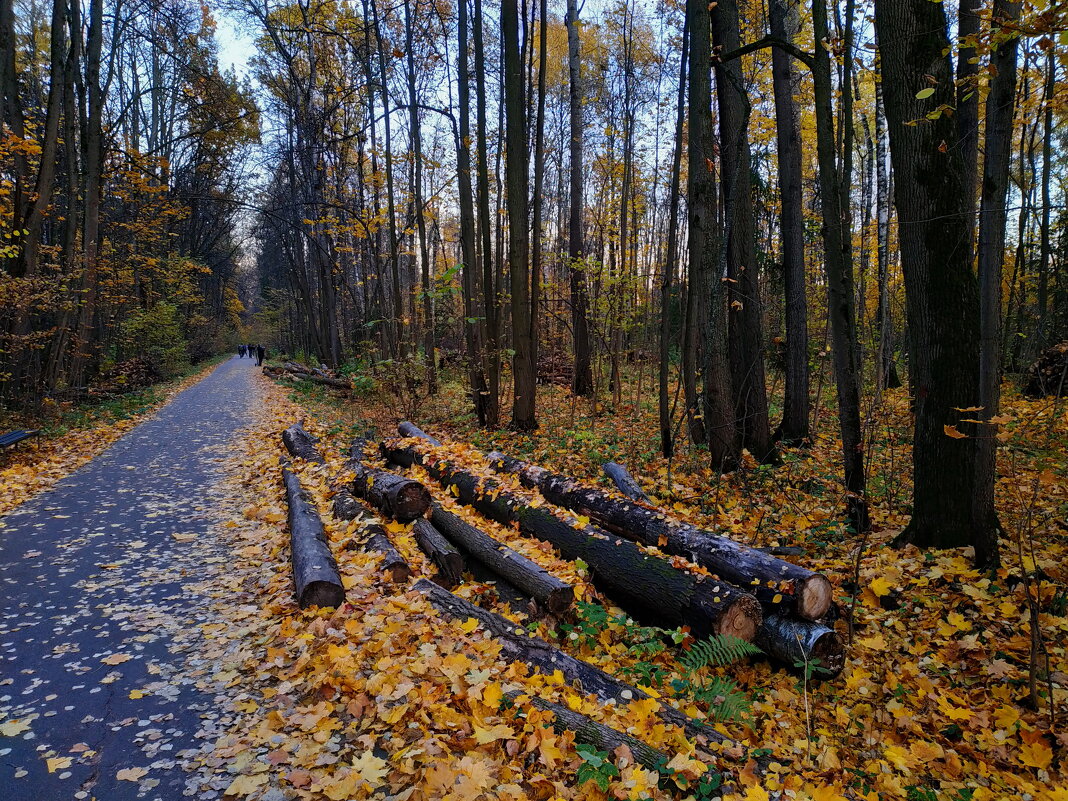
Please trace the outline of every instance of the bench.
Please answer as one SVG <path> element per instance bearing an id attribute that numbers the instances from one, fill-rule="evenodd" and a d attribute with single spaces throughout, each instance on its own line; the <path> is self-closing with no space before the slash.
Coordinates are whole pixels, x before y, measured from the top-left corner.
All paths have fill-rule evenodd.
<path id="1" fill-rule="evenodd" d="M 7 448 L 13 446 L 22 441 L 40 434 L 38 430 L 16 430 L 0 435 L 0 448 Z"/>

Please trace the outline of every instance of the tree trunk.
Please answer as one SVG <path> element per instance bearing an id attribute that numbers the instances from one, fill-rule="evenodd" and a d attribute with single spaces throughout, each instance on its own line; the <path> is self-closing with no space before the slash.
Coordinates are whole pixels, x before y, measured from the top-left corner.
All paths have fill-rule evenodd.
<path id="1" fill-rule="evenodd" d="M 282 470 L 289 510 L 290 544 L 296 599 L 302 609 L 312 606 L 327 607 L 338 607 L 345 601 L 345 592 L 318 513 L 295 473 L 284 466 Z"/>
<path id="2" fill-rule="evenodd" d="M 847 222 L 849 218 L 849 176 L 838 173 L 849 165 L 836 165 L 830 55 L 825 47 L 817 45 L 813 69 L 819 181 L 828 290 L 828 302 L 843 454 L 845 487 L 847 494 L 847 514 L 854 533 L 865 533 L 870 527 L 866 498 L 866 485 L 860 413 L 860 398 L 852 261 L 852 242 Z M 825 0 L 816 0 L 813 10 L 815 42 L 829 41 Z M 851 126 L 854 122 L 849 118 L 844 125 Z"/>
<path id="3" fill-rule="evenodd" d="M 501 30 L 504 54 L 504 96 L 506 123 L 506 155 L 505 162 L 508 227 L 508 257 L 511 297 L 513 344 L 513 402 L 512 427 L 518 431 L 531 431 L 537 427 L 535 412 L 536 372 L 532 359 L 530 294 L 529 289 L 529 265 L 528 162 L 523 73 L 519 44 L 517 0 L 503 0 L 501 8 Z"/>
<path id="4" fill-rule="evenodd" d="M 475 61 L 476 107 L 477 201 L 477 211 L 482 243 L 483 296 L 485 311 L 485 342 L 483 358 L 483 370 L 488 382 L 488 393 L 485 397 L 486 428 L 496 428 L 500 423 L 500 308 L 497 293 L 498 282 L 494 278 L 494 266 L 490 212 L 490 196 L 487 145 L 488 139 L 487 127 L 485 78 L 487 69 L 484 53 L 481 0 L 475 0 L 475 11 L 473 19 L 473 38 Z"/>
<path id="5" fill-rule="evenodd" d="M 566 681 L 584 693 L 593 694 L 603 703 L 627 704 L 633 701 L 646 700 L 651 697 L 641 690 L 617 679 L 591 664 L 579 660 L 536 637 L 528 636 L 526 632 L 518 633 L 516 623 L 460 598 L 430 581 L 423 579 L 414 583 L 413 588 L 426 595 L 429 602 L 442 613 L 455 620 L 464 621 L 474 618 L 501 644 L 501 657 L 510 662 L 519 662 L 538 669 L 547 676 L 559 671 Z M 734 745 L 729 739 L 663 702 L 659 702 L 657 713 L 665 723 L 682 728 L 688 737 L 694 738 L 700 747 L 710 742 Z"/>
<path id="6" fill-rule="evenodd" d="M 316 447 L 317 440 L 304 429 L 302 423 L 298 422 L 285 430 L 282 435 L 282 440 L 287 450 L 293 457 L 303 459 L 308 462 L 323 464 L 326 462 Z"/>
<path id="7" fill-rule="evenodd" d="M 458 41 L 462 43 L 458 50 L 458 82 L 459 128 L 457 142 L 457 174 L 460 220 L 460 248 L 463 261 L 462 277 L 465 338 L 471 399 L 480 427 L 489 426 L 491 417 L 489 386 L 485 370 L 487 361 L 480 335 L 476 309 L 478 262 L 476 247 L 475 214 L 471 187 L 470 124 L 470 77 L 468 53 L 468 24 L 466 0 L 458 4 Z"/>
<path id="8" fill-rule="evenodd" d="M 878 335 L 878 351 L 876 377 L 877 387 L 880 391 L 901 386 L 894 365 L 892 339 L 892 322 L 889 298 L 890 218 L 890 179 L 886 139 L 886 130 L 881 71 L 878 52 L 876 50 L 875 105 L 876 172 L 877 261 L 878 301 L 877 317 Z"/>
<path id="9" fill-rule="evenodd" d="M 650 499 L 641 488 L 639 484 L 624 466 L 614 462 L 608 462 L 602 465 L 603 471 L 613 482 L 620 492 L 632 500 L 644 503 L 650 503 Z"/>
<path id="10" fill-rule="evenodd" d="M 570 197 L 568 267 L 570 287 L 572 329 L 575 363 L 572 388 L 574 394 L 583 397 L 593 394 L 592 364 L 587 316 L 588 301 L 586 279 L 583 222 L 583 142 L 584 128 L 582 116 L 583 97 L 580 44 L 578 32 L 578 0 L 568 0 L 566 21 L 568 40 L 570 142 Z"/>
<path id="11" fill-rule="evenodd" d="M 1035 350 L 1040 352 L 1045 351 L 1049 337 L 1049 283 L 1050 273 L 1053 268 L 1050 232 L 1051 202 L 1050 185 L 1053 153 L 1052 146 L 1054 96 L 1056 76 L 1056 65 L 1055 50 L 1051 47 L 1047 53 L 1043 119 L 1043 162 L 1041 184 L 1041 197 L 1042 207 L 1040 231 L 1040 253 L 1036 300 L 1038 308 L 1037 313 L 1038 320 Z"/>
<path id="12" fill-rule="evenodd" d="M 764 652 L 787 667 L 804 669 L 806 665 L 814 667 L 813 678 L 833 678 L 841 672 L 845 662 L 845 649 L 840 637 L 834 630 L 823 624 L 794 619 L 783 615 L 770 615 L 765 617 L 755 642 Z"/>
<path id="13" fill-rule="evenodd" d="M 674 454 L 673 429 L 669 398 L 670 390 L 669 381 L 670 367 L 672 279 L 677 268 L 678 254 L 678 223 L 680 199 L 681 169 L 682 150 L 684 145 L 689 24 L 688 18 L 684 18 L 677 99 L 676 123 L 669 192 L 669 212 L 665 260 L 662 268 L 659 352 L 659 387 L 658 407 L 662 455 L 669 460 Z"/>
<path id="14" fill-rule="evenodd" d="M 428 521 L 424 519 L 417 519 L 412 530 L 413 536 L 419 546 L 437 567 L 438 573 L 446 587 L 453 587 L 461 582 L 464 570 L 464 562 L 463 558 L 453 545 Z"/>
<path id="15" fill-rule="evenodd" d="M 595 520 L 611 532 L 686 558 L 711 570 L 721 579 L 750 591 L 771 611 L 796 608 L 797 614 L 808 620 L 820 619 L 827 611 L 833 600 L 833 587 L 824 576 L 735 542 L 727 537 L 671 520 L 660 510 L 618 498 L 569 478 L 509 457 L 494 451 L 488 455 L 491 466 L 500 471 L 517 474 L 525 486 L 538 489 L 548 501 Z"/>
<path id="16" fill-rule="evenodd" d="M 781 201 L 781 225 L 782 259 L 785 289 L 786 365 L 783 417 L 775 436 L 786 445 L 798 445 L 809 439 L 809 367 L 808 362 L 807 297 L 805 275 L 802 179 L 802 150 L 800 112 L 795 98 L 800 91 L 800 75 L 790 56 L 780 48 L 774 47 L 772 54 L 777 143 L 778 179 Z M 792 43 L 799 31 L 799 5 L 797 0 L 770 0 L 770 29 L 773 36 Z"/>
<path id="17" fill-rule="evenodd" d="M 1006 199 L 1008 188 L 1013 124 L 1015 109 L 1018 36 L 1010 28 L 1019 17 L 1020 7 L 1018 0 L 995 0 L 993 7 L 992 34 L 997 45 L 991 55 L 990 64 L 992 77 L 986 103 L 985 143 L 979 221 L 977 262 L 978 266 L 980 325 L 979 405 L 983 407 L 976 416 L 986 424 L 977 427 L 976 495 L 974 517 L 981 540 L 976 543 L 976 556 L 983 564 L 995 565 L 999 562 L 997 532 L 999 525 L 994 505 L 994 494 L 996 474 L 997 425 L 989 421 L 999 415 L 1001 375 L 1001 346 L 1002 282 L 1007 218 Z"/>
<path id="18" fill-rule="evenodd" d="M 768 420 L 760 301 L 752 199 L 750 150 L 747 130 L 750 108 L 745 92 L 740 59 L 715 64 L 716 86 L 720 128 L 720 157 L 726 233 L 721 262 L 725 259 L 727 283 L 727 337 L 736 434 L 742 447 L 748 448 L 754 457 L 761 462 L 773 461 L 776 457 Z M 738 0 L 722 0 L 711 7 L 710 22 L 713 40 L 721 50 L 732 51 L 740 46 Z M 700 170 L 701 162 L 691 159 L 691 172 Z M 710 273 L 713 285 L 720 276 Z M 710 337 L 714 336 L 714 325 L 710 324 Z"/>
<path id="19" fill-rule="evenodd" d="M 637 617 L 658 625 L 674 626 L 689 625 L 698 637 L 722 632 L 751 641 L 761 620 L 760 605 L 752 596 L 721 581 L 697 577 L 673 566 L 668 561 L 645 553 L 631 542 L 613 537 L 595 527 L 561 519 L 544 508 L 529 505 L 494 481 L 456 467 L 432 454 L 421 453 L 419 449 L 388 440 L 383 443 L 383 451 L 390 460 L 406 466 L 418 463 L 446 487 L 451 488 L 461 502 L 503 525 L 518 523 L 521 533 L 552 543 L 566 558 L 583 560 L 590 568 L 597 586 Z"/>
<path id="20" fill-rule="evenodd" d="M 689 220 L 688 243 L 691 272 L 706 279 L 700 289 L 708 309 L 708 330 L 705 338 L 703 426 L 713 470 L 724 472 L 733 470 L 739 462 L 740 454 L 736 433 L 730 370 L 727 355 L 727 325 L 722 282 L 715 269 L 715 205 L 714 150 L 711 120 L 711 30 L 708 4 L 702 0 L 687 0 L 687 16 L 690 23 L 688 164 Z"/>
<path id="21" fill-rule="evenodd" d="M 977 493 L 977 441 L 972 437 L 947 436 L 947 431 L 961 422 L 961 409 L 976 406 L 979 399 L 979 352 L 978 287 L 972 268 L 971 232 L 963 160 L 956 143 L 956 122 L 945 113 L 919 126 L 911 123 L 955 102 L 944 6 L 924 0 L 876 0 L 876 22 L 884 78 L 883 87 L 895 188 L 910 340 L 911 382 L 915 396 L 914 493 L 912 520 L 894 543 L 931 547 L 959 547 L 982 544 L 989 535 L 974 528 L 973 503 Z M 928 87 L 935 90 L 931 96 L 915 97 Z"/>
<path id="22" fill-rule="evenodd" d="M 559 615 L 566 611 L 574 602 L 574 589 L 533 562 L 464 521 L 458 516 L 435 503 L 432 507 L 431 521 L 436 529 L 481 563 L 519 590 L 528 594 L 551 613 Z"/>

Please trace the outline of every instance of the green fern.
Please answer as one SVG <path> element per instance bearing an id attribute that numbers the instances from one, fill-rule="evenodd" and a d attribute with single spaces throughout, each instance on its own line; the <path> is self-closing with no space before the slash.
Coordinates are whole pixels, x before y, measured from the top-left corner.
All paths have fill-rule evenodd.
<path id="1" fill-rule="evenodd" d="M 680 659 L 681 663 L 691 675 L 705 667 L 719 667 L 728 665 L 750 656 L 761 654 L 761 649 L 746 640 L 729 635 L 719 634 L 704 640 L 698 640 L 692 646 Z"/>
<path id="2" fill-rule="evenodd" d="M 747 694 L 740 689 L 734 680 L 726 677 L 716 677 L 706 686 L 702 687 L 695 692 L 695 698 L 708 704 L 708 714 L 711 719 L 718 722 L 735 721 L 748 717 L 751 707 L 751 701 Z"/>

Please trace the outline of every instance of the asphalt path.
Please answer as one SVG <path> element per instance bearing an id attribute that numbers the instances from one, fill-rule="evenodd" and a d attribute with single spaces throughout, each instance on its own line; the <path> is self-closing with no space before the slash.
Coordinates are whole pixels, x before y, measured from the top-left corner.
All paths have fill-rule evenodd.
<path id="1" fill-rule="evenodd" d="M 225 570 L 229 552 L 218 534 L 218 499 L 223 456 L 260 399 L 253 360 L 232 357 L 82 468 L 0 520 L 0 798 L 4 801 L 59 801 L 96 798 L 111 801 L 216 797 L 219 789 L 205 791 L 190 775 L 210 751 L 218 723 L 212 660 L 201 655 L 199 645 L 213 626 L 226 625 L 211 608 L 212 577 Z"/>

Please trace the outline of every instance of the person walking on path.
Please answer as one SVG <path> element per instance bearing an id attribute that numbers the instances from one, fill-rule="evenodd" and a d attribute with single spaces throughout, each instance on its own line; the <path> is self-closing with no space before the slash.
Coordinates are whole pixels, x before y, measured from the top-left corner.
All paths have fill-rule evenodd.
<path id="1" fill-rule="evenodd" d="M 264 360 L 266 355 L 266 348 L 262 345 L 257 345 L 256 350 L 257 366 L 262 366 Z"/>

